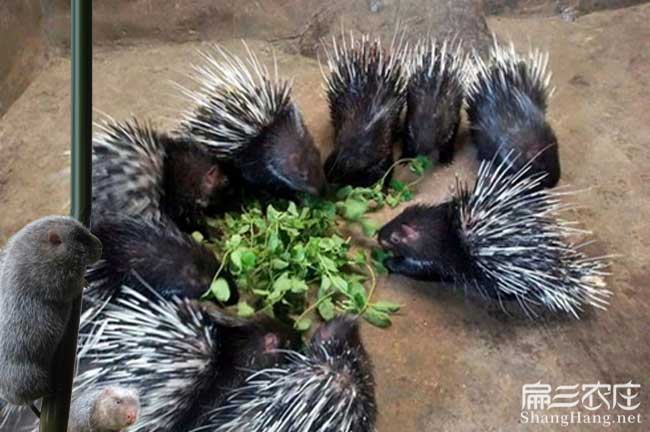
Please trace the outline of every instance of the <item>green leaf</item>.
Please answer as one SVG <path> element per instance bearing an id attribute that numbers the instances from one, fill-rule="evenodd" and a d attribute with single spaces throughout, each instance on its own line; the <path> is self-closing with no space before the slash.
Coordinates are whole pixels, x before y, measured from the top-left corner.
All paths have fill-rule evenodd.
<path id="1" fill-rule="evenodd" d="M 288 291 L 292 288 L 292 282 L 289 278 L 287 272 L 284 272 L 273 284 L 273 291 L 277 293 L 284 293 Z"/>
<path id="2" fill-rule="evenodd" d="M 348 198 L 344 203 L 344 208 L 343 217 L 348 220 L 353 221 L 357 220 L 367 211 L 368 207 L 367 202 L 358 199 L 354 199 Z"/>
<path id="3" fill-rule="evenodd" d="M 274 208 L 272 204 L 267 206 L 266 214 L 269 220 L 272 221 L 276 221 L 280 218 L 281 214 L 281 213 Z"/>
<path id="4" fill-rule="evenodd" d="M 237 234 L 233 234 L 227 242 L 227 247 L 230 249 L 234 249 L 238 247 L 241 243 L 242 239 L 241 235 Z"/>
<path id="5" fill-rule="evenodd" d="M 381 274 L 387 274 L 389 270 L 385 267 L 384 263 L 386 259 L 391 258 L 392 254 L 381 249 L 373 249 L 371 254 L 373 265 L 377 272 Z"/>
<path id="6" fill-rule="evenodd" d="M 362 251 L 361 250 L 357 250 L 353 257 L 354 264 L 355 263 L 359 265 L 363 265 L 366 264 L 367 260 L 366 254 Z"/>
<path id="7" fill-rule="evenodd" d="M 353 190 L 353 186 L 346 186 L 344 187 L 339 189 L 336 193 L 336 198 L 340 200 L 343 200 L 349 196 Z"/>
<path id="8" fill-rule="evenodd" d="M 401 181 L 396 179 L 392 179 L 390 182 L 389 186 L 393 189 L 398 192 L 404 191 L 407 187 L 405 183 Z"/>
<path id="9" fill-rule="evenodd" d="M 391 326 L 391 320 L 388 314 L 384 312 L 371 308 L 368 308 L 363 316 L 367 321 L 376 326 L 381 328 L 385 328 Z"/>
<path id="10" fill-rule="evenodd" d="M 242 253 L 245 251 L 241 248 L 238 248 L 231 253 L 230 258 L 231 261 L 234 266 L 238 269 L 242 269 Z"/>
<path id="11" fill-rule="evenodd" d="M 244 270 L 249 270 L 254 268 L 256 263 L 256 257 L 255 253 L 250 250 L 247 250 L 241 254 L 241 265 Z"/>
<path id="12" fill-rule="evenodd" d="M 294 328 L 299 331 L 304 332 L 310 329 L 312 323 L 311 319 L 307 318 L 300 318 L 302 319 L 296 321 L 294 324 Z"/>
<path id="13" fill-rule="evenodd" d="M 391 195 L 387 195 L 386 198 L 386 203 L 392 208 L 393 208 L 400 204 L 400 200 L 395 196 Z"/>
<path id="14" fill-rule="evenodd" d="M 375 310 L 386 313 L 394 313 L 400 310 L 400 305 L 396 303 L 388 301 L 379 301 L 375 303 L 372 306 Z"/>
<path id="15" fill-rule="evenodd" d="M 254 308 L 249 305 L 246 301 L 240 301 L 237 306 L 237 315 L 245 318 L 253 316 L 255 312 Z"/>
<path id="16" fill-rule="evenodd" d="M 295 203 L 293 201 L 289 203 L 288 208 L 287 210 L 290 215 L 295 216 L 299 216 L 298 211 Z"/>
<path id="17" fill-rule="evenodd" d="M 230 297 L 230 290 L 228 282 L 223 278 L 218 278 L 213 280 L 210 286 L 210 292 L 218 301 L 222 302 L 226 302 Z"/>
<path id="18" fill-rule="evenodd" d="M 347 291 L 348 289 L 348 283 L 340 276 L 336 275 L 331 277 L 331 281 L 334 287 L 341 291 Z"/>
<path id="19" fill-rule="evenodd" d="M 290 280 L 291 284 L 290 291 L 295 294 L 299 294 L 303 293 L 307 291 L 309 287 L 305 281 L 303 280 L 293 278 L 291 279 Z"/>
<path id="20" fill-rule="evenodd" d="M 364 218 L 360 220 L 361 228 L 362 226 L 362 231 L 364 235 L 370 237 L 374 237 L 376 234 L 379 228 L 376 222 L 370 219 Z"/>
<path id="21" fill-rule="evenodd" d="M 402 192 L 400 196 L 401 198 L 401 202 L 405 202 L 409 201 L 413 199 L 413 192 L 409 190 L 406 190 Z"/>
<path id="22" fill-rule="evenodd" d="M 287 261 L 280 259 L 276 258 L 271 261 L 271 265 L 273 269 L 277 270 L 281 270 L 285 269 L 289 267 L 289 263 Z"/>
<path id="23" fill-rule="evenodd" d="M 411 162 L 409 167 L 412 172 L 417 175 L 422 176 L 426 170 L 428 170 L 432 165 L 432 161 L 428 156 L 424 155 L 419 155 Z"/>
<path id="24" fill-rule="evenodd" d="M 335 307 L 331 299 L 327 298 L 321 302 L 318 306 L 318 311 L 321 317 L 326 321 L 328 321 L 334 318 L 336 314 Z"/>
<path id="25" fill-rule="evenodd" d="M 199 243 L 203 242 L 204 238 L 204 237 L 202 233 L 198 231 L 194 231 L 191 235 L 192 235 L 192 238 L 198 243 Z"/>
<path id="26" fill-rule="evenodd" d="M 282 243 L 279 237 L 278 237 L 277 233 L 273 232 L 273 233 L 269 234 L 268 243 L 268 248 L 271 253 L 275 252 L 283 247 Z"/>

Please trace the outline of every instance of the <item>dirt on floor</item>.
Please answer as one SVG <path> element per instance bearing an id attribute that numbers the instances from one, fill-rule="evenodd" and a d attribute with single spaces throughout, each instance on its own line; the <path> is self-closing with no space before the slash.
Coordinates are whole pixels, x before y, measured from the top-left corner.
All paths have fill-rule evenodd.
<path id="1" fill-rule="evenodd" d="M 650 416 L 650 301 L 648 259 L 650 252 L 650 55 L 650 4 L 591 14 L 571 21 L 558 16 L 545 18 L 488 18 L 489 28 L 504 38 L 512 38 L 522 50 L 530 44 L 550 51 L 550 61 L 556 93 L 550 102 L 549 119 L 559 139 L 564 184 L 583 191 L 569 198 L 580 206 L 569 215 L 593 231 L 598 242 L 590 247 L 593 253 L 614 254 L 609 283 L 614 294 L 609 311 L 589 313 L 581 321 L 549 319 L 535 322 L 511 317 L 439 284 L 415 282 L 399 276 L 382 277 L 379 282 L 378 295 L 399 301 L 404 307 L 388 331 L 364 325 L 364 337 L 375 364 L 380 417 L 378 431 L 496 431 L 561 430 L 559 425 L 521 425 L 522 385 L 539 382 L 560 385 L 633 382 L 641 384 L 640 409 L 643 425 L 611 425 L 610 431 L 646 431 Z M 29 221 L 45 214 L 65 212 L 68 200 L 69 90 L 69 61 L 57 57 L 48 66 L 0 120 L 0 242 Z M 94 99 L 97 119 L 103 112 L 119 120 L 134 115 L 167 129 L 174 127 L 185 103 L 171 82 L 192 85 L 185 74 L 202 43 L 168 44 L 139 44 L 118 49 L 98 49 L 94 65 Z M 326 102 L 321 93 L 321 77 L 318 63 L 311 58 L 277 53 L 281 74 L 294 77 L 294 92 L 309 127 L 325 156 L 330 149 L 331 129 Z M 437 167 L 420 186 L 416 202 L 438 202 L 448 197 L 456 175 L 471 179 L 476 168 L 475 151 L 463 128 L 459 142 L 459 151 L 452 167 Z M 272 51 L 267 43 L 247 41 L 267 61 Z M 598 430 L 603 426 L 571 425 L 570 430 Z M 241 52 L 240 42 L 232 41 L 225 44 L 235 52 Z M 397 213 L 397 209 L 380 215 L 382 222 Z"/>

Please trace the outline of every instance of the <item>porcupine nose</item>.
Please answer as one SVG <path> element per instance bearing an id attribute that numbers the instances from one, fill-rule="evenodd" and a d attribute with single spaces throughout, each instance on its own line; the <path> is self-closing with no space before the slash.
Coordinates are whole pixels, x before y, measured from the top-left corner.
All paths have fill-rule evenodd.
<path id="1" fill-rule="evenodd" d="M 137 415 L 136 415 L 135 411 L 132 411 L 127 414 L 127 424 L 130 425 L 134 424 L 136 420 Z"/>

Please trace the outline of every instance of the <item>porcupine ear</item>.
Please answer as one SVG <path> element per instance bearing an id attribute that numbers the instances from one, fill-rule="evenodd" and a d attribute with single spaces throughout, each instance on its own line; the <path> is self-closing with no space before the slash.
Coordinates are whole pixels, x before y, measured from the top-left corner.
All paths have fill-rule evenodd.
<path id="1" fill-rule="evenodd" d="M 338 341 L 349 341 L 356 345 L 361 343 L 358 322 L 351 316 L 345 315 L 336 318 L 320 326 L 316 331 L 312 337 L 310 343 L 312 346 L 316 346 L 329 343 L 334 343 Z"/>

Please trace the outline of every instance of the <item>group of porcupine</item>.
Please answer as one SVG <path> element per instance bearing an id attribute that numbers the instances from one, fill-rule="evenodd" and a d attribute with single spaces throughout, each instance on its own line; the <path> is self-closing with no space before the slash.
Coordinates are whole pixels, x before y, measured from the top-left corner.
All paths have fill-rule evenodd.
<path id="1" fill-rule="evenodd" d="M 159 133 L 146 123 L 106 121 L 93 141 L 93 233 L 103 242 L 103 259 L 88 271 L 84 321 L 86 330 L 81 358 L 90 368 L 76 378 L 75 392 L 107 384 L 137 388 L 141 396 L 141 418 L 132 431 L 356 431 L 373 432 L 377 415 L 372 369 L 354 318 L 342 316 L 319 326 L 306 348 L 299 350 L 299 336 L 290 328 L 266 316 L 247 320 L 226 316 L 217 306 L 196 301 L 207 291 L 220 262 L 187 233 L 205 228 L 204 216 L 230 208 L 243 190 L 258 196 L 296 199 L 301 193 L 322 194 L 329 183 L 362 186 L 375 185 L 394 164 L 394 142 L 403 142 L 403 157 L 426 154 L 444 164 L 451 164 L 464 103 L 481 164 L 473 188 L 459 181 L 455 196 L 442 204 L 410 206 L 380 230 L 379 244 L 393 255 L 385 262 L 389 271 L 424 280 L 449 282 L 472 294 L 518 305 L 532 317 L 539 308 L 578 316 L 587 304 L 604 309 L 610 295 L 603 282 L 607 265 L 605 258 L 590 258 L 570 238 L 579 231 L 557 217 L 564 207 L 554 188 L 560 177 L 558 142 L 545 117 L 549 89 L 548 56 L 536 51 L 524 56 L 495 40 L 488 59 L 464 51 L 460 43 L 423 40 L 411 48 L 398 36 L 389 47 L 382 47 L 378 39 L 342 36 L 326 48 L 325 85 L 334 132 L 334 150 L 324 164 L 291 94 L 291 84 L 268 71 L 249 48 L 242 59 L 219 47 L 203 54 L 204 64 L 195 68 L 198 90 L 182 90 L 194 102 L 174 134 Z M 235 288 L 226 304 L 238 302 Z"/>

